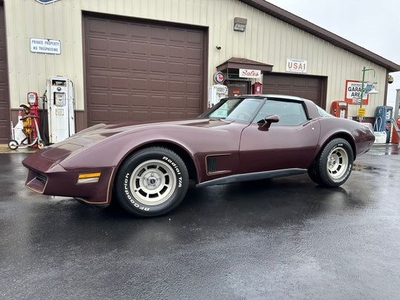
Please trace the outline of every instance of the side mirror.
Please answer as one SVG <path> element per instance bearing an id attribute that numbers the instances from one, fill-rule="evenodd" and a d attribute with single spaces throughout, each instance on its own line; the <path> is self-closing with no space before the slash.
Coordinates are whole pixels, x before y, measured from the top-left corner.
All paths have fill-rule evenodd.
<path id="1" fill-rule="evenodd" d="M 275 114 L 273 115 L 269 115 L 267 116 L 263 119 L 257 122 L 258 126 L 259 126 L 258 129 L 262 131 L 268 131 L 272 123 L 276 123 L 279 122 L 279 118 L 277 114 L 276 116 Z"/>

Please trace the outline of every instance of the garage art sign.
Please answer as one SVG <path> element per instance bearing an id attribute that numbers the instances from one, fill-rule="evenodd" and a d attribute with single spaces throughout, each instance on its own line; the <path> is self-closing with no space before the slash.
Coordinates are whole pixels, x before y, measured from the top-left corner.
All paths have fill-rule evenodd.
<path id="1" fill-rule="evenodd" d="M 346 80 L 345 101 L 346 102 L 350 104 L 360 104 L 360 100 L 362 87 L 362 83 L 360 81 L 354 80 Z M 367 105 L 369 99 L 368 95 L 365 90 L 366 86 L 365 84 L 364 89 L 362 105 Z"/>

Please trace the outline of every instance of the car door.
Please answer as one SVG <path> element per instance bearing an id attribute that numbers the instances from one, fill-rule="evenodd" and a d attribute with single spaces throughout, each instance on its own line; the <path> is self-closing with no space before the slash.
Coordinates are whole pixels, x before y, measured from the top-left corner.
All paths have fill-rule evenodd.
<path id="1" fill-rule="evenodd" d="M 317 148 L 320 132 L 320 124 L 318 120 L 313 120 L 308 118 L 305 106 L 302 101 L 292 101 L 285 99 L 267 99 L 252 124 L 245 128 L 242 132 L 240 143 L 240 165 L 242 173 L 246 173 L 273 170 L 295 168 L 307 168 L 314 158 Z M 274 114 L 278 115 L 280 121 L 272 124 L 268 130 L 261 129 L 257 123 L 260 119 L 264 119 L 268 115 Z"/>

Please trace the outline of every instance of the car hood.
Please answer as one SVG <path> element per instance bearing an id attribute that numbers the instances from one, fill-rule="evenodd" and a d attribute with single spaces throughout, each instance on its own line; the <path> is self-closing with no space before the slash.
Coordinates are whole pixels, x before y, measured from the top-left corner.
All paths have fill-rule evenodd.
<path id="1" fill-rule="evenodd" d="M 182 127 L 211 128 L 215 128 L 227 125 L 233 122 L 219 119 L 193 119 L 189 120 L 160 122 L 144 122 L 140 123 L 136 122 L 129 122 L 114 124 L 98 124 L 90 127 L 79 132 L 67 140 L 65 141 L 76 143 L 80 145 L 86 145 L 89 143 L 105 139 L 112 136 L 120 134 L 122 135 L 152 130 L 153 131 L 164 131 L 170 129 Z M 58 144 L 64 143 L 62 142 Z"/>
<path id="2" fill-rule="evenodd" d="M 40 169 L 47 169 L 60 162 L 65 168 L 74 156 L 80 155 L 90 161 L 95 152 L 86 150 L 93 149 L 98 149 L 101 142 L 101 147 L 110 149 L 110 156 L 113 156 L 114 151 L 118 151 L 116 148 L 122 151 L 124 147 L 129 148 L 137 142 L 132 140 L 131 136 L 134 136 L 141 140 L 156 138 L 161 139 L 168 136 L 173 137 L 173 132 L 182 131 L 197 136 L 207 130 L 214 130 L 216 138 L 227 134 L 223 128 L 233 122 L 217 119 L 192 119 L 192 120 L 145 123 L 132 123 L 106 124 L 98 124 L 85 129 L 65 140 L 47 147 L 31 155 L 24 160 L 23 164 L 37 167 Z M 128 138 L 131 142 L 131 146 L 126 145 Z M 39 168 L 36 161 L 42 162 Z M 108 157 L 103 160 L 110 160 Z M 188 132 L 188 127 L 192 128 Z M 129 138 L 124 137 L 129 134 Z M 82 156 L 83 152 L 87 154 Z M 109 163 L 114 165 L 115 162 Z"/>

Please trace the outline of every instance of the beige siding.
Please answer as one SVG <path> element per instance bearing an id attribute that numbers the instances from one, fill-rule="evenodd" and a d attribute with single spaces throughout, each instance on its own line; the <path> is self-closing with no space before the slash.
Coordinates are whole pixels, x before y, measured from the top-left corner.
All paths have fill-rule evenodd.
<path id="1" fill-rule="evenodd" d="M 308 60 L 308 75 L 328 76 L 327 102 L 329 107 L 332 100 L 344 99 L 345 79 L 361 80 L 363 67 L 374 68 L 377 76 L 373 78 L 373 72 L 366 72 L 367 80 L 376 81 L 380 94 L 371 96 L 371 101 L 367 108 L 367 116 L 373 116 L 375 106 L 384 103 L 384 92 L 386 81 L 386 70 L 314 36 L 236 0 L 63 0 L 47 5 L 43 5 L 33 0 L 4 0 L 6 16 L 9 76 L 11 107 L 15 108 L 25 101 L 26 91 L 35 90 L 42 94 L 45 89 L 46 78 L 55 75 L 69 76 L 74 83 L 77 109 L 84 110 L 84 84 L 82 18 L 82 11 L 98 12 L 207 27 L 209 31 L 208 70 L 208 85 L 212 84 L 212 75 L 215 71 L 215 67 L 231 57 L 242 57 L 274 65 L 273 72 L 285 72 L 286 58 L 292 58 Z M 55 55 L 31 53 L 29 47 L 29 38 L 45 38 L 61 40 L 61 55 Z M 248 22 L 246 33 L 241 33 L 232 31 L 233 20 L 235 16 L 247 18 Z M 356 115 L 356 106 L 351 106 L 350 115 Z M 216 50 L 216 45 L 221 45 L 221 50 Z"/>

